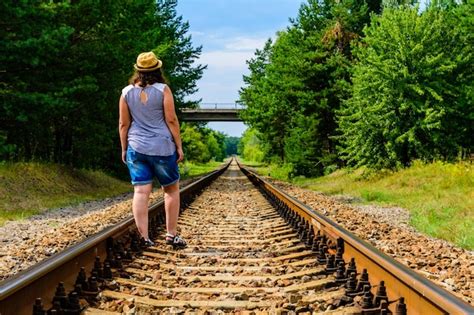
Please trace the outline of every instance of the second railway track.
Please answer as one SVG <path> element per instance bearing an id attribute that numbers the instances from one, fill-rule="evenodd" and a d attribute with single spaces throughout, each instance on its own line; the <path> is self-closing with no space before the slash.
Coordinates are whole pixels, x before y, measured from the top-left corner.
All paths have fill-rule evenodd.
<path id="1" fill-rule="evenodd" d="M 14 292 L 39 292 L 35 286 L 50 287 L 59 276 L 66 274 L 67 264 L 71 270 L 63 283 L 57 286 L 52 306 L 45 300 L 36 300 L 36 306 L 17 308 L 20 314 L 44 314 L 213 314 L 227 313 L 248 314 L 313 314 L 322 312 L 332 314 L 470 314 L 474 312 L 472 307 L 378 251 L 317 212 L 300 203 L 244 168 L 240 169 L 235 162 L 190 204 L 186 204 L 179 220 L 180 232 L 188 241 L 188 248 L 178 251 L 164 244 L 164 212 L 156 206 L 150 232 L 155 236 L 156 246 L 140 249 L 134 232 L 128 232 L 132 224 L 128 222 L 96 237 L 98 243 L 85 246 L 90 251 L 69 261 L 56 257 L 54 261 L 58 267 L 54 277 L 46 271 L 41 272 L 32 268 L 0 287 L 0 314 L 9 315 L 21 298 Z M 205 187 L 219 172 L 198 183 L 195 187 Z M 47 260 L 43 265 L 43 270 L 53 270 Z M 193 189 L 182 191 L 187 200 Z M 95 263 L 84 258 L 99 255 Z M 73 275 L 84 261 L 86 268 Z"/>

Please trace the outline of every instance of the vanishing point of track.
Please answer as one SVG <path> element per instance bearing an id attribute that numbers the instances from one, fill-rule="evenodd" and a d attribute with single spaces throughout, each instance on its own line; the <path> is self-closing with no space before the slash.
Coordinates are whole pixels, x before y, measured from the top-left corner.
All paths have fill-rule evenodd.
<path id="1" fill-rule="evenodd" d="M 138 314 L 179 313 L 310 314 L 322 312 L 337 314 L 468 314 L 474 311 L 472 307 L 408 269 L 351 234 L 320 214 L 295 200 L 262 179 L 234 162 L 228 167 L 215 172 L 183 190 L 183 210 L 179 222 L 181 233 L 189 242 L 188 248 L 178 251 L 166 246 L 162 240 L 164 219 L 162 203 L 152 207 L 153 216 L 151 228 L 157 244 L 148 248 L 140 248 L 131 219 L 71 248 L 68 253 L 60 254 L 0 285 L 0 314 L 43 314 L 46 309 L 55 309 L 57 314 Z M 53 307 L 46 299 L 53 296 Z M 66 284 L 56 285 L 61 280 Z M 33 302 L 35 297 L 44 297 Z M 201 194 L 197 193 L 209 185 Z"/>

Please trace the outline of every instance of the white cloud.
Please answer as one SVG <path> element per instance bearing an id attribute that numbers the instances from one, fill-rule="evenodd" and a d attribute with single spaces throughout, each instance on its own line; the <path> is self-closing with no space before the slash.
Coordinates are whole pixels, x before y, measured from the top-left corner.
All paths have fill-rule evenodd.
<path id="1" fill-rule="evenodd" d="M 237 37 L 232 39 L 225 44 L 225 48 L 228 50 L 243 51 L 254 51 L 257 49 L 261 49 L 264 45 L 267 39 L 268 38 L 263 38 L 241 37 Z"/>
<path id="2" fill-rule="evenodd" d="M 208 64 L 208 69 L 223 70 L 233 70 L 231 71 L 240 70 L 245 71 L 247 68 L 246 61 L 253 57 L 254 53 L 253 51 L 237 51 L 219 50 L 215 50 L 217 51 L 203 52 L 201 56 L 197 62 L 201 64 Z"/>
<path id="3" fill-rule="evenodd" d="M 207 39 L 207 46 L 204 41 L 204 49 L 196 63 L 208 66 L 198 84 L 199 91 L 192 97 L 197 99 L 201 98 L 203 102 L 235 102 L 239 97 L 238 91 L 243 86 L 242 76 L 249 73 L 248 67 L 246 61 L 254 57 L 255 49 L 262 49 L 268 37 L 262 36 L 243 36 L 240 34 L 229 37 L 222 34 L 208 33 L 201 37 L 201 39 Z M 219 45 L 208 45 L 214 43 Z M 214 48 L 209 49 L 210 46 Z"/>
<path id="4" fill-rule="evenodd" d="M 206 33 L 199 31 L 189 31 L 189 34 L 194 37 L 195 35 L 195 37 L 200 36 L 205 36 L 206 34 Z"/>

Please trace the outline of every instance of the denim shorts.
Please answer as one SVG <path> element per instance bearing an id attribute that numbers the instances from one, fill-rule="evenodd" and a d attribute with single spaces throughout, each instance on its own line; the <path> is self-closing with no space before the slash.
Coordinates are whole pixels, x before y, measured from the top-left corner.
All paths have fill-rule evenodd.
<path id="1" fill-rule="evenodd" d="M 152 183 L 154 175 L 156 176 L 161 186 L 168 186 L 178 182 L 180 178 L 178 165 L 177 162 L 178 156 L 176 152 L 172 155 L 168 156 L 157 156 L 147 155 L 137 152 L 128 145 L 126 156 L 127 165 L 130 173 L 132 185 L 143 185 Z"/>

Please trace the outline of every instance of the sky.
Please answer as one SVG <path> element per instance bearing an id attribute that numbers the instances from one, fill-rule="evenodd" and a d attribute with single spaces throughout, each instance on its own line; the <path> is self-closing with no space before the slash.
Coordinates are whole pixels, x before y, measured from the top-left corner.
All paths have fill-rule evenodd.
<path id="1" fill-rule="evenodd" d="M 190 24 L 189 33 L 195 46 L 203 46 L 202 53 L 198 62 L 209 66 L 204 72 L 202 79 L 198 81 L 199 92 L 192 96 L 192 99 L 202 99 L 202 103 L 234 103 L 238 98 L 238 91 L 243 85 L 242 76 L 249 73 L 247 67 L 246 60 L 252 58 L 256 49 L 261 49 L 268 38 L 274 38 L 277 31 L 285 29 L 289 24 L 289 18 L 296 16 L 302 0 L 178 0 L 177 12 Z M 212 122 L 207 125 L 213 129 L 223 132 L 230 136 L 240 136 L 247 126 L 240 122 Z"/>

